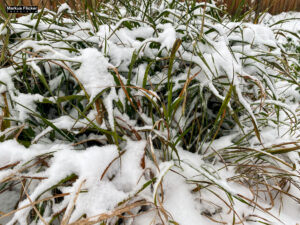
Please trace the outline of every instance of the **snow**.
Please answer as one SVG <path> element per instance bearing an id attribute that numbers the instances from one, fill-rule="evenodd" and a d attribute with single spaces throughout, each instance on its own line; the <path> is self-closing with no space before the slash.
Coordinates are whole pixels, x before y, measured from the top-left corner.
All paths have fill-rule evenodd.
<path id="1" fill-rule="evenodd" d="M 113 209 L 119 202 L 128 197 L 131 192 L 135 190 L 137 183 L 143 172 L 140 162 L 144 154 L 145 141 L 137 142 L 133 142 L 129 141 L 126 153 L 117 166 L 113 166 L 105 176 L 103 180 L 99 180 L 111 161 L 119 155 L 116 146 L 94 147 L 87 148 L 83 151 L 77 150 L 73 150 L 71 146 L 61 145 L 56 145 L 45 151 L 42 145 L 34 145 L 28 150 L 24 147 L 15 141 L 7 141 L 0 144 L 0 165 L 7 165 L 22 161 L 28 161 L 32 159 L 36 156 L 43 153 L 55 151 L 51 160 L 51 167 L 39 175 L 47 177 L 47 180 L 41 182 L 29 196 L 33 201 L 49 187 L 55 184 L 66 177 L 74 173 L 79 177 L 74 185 L 72 190 L 76 192 L 77 184 L 85 180 L 83 188 L 89 191 L 79 196 L 77 200 L 78 205 L 72 215 L 71 221 L 74 221 L 84 214 L 91 216 Z M 28 207 L 27 209 L 17 212 L 9 224 L 11 224 L 15 221 L 22 222 L 22 219 L 29 211 Z M 108 177 L 116 173 L 116 181 L 109 181 Z M 21 207 L 28 204 L 28 200 L 23 200 L 18 207 Z M 12 150 L 14 154 L 9 154 Z M 4 211 L 7 208 L 1 209 Z"/>
<path id="2" fill-rule="evenodd" d="M 1 165 L 4 166 L 15 163 L 19 161 L 26 160 L 30 159 L 30 158 L 35 155 L 31 152 L 25 152 L 25 147 L 20 145 L 15 141 L 14 140 L 11 140 L 1 143 L 0 162 Z"/>
<path id="3" fill-rule="evenodd" d="M 1 68 L 0 71 L 0 81 L 4 83 L 5 84 L 7 85 L 1 85 L 0 88 L 0 93 L 3 93 L 8 90 L 9 91 L 14 89 L 14 87 L 11 77 L 14 73 L 14 72 L 13 68 Z"/>
<path id="4" fill-rule="evenodd" d="M 54 185 L 61 180 L 73 173 L 77 174 L 81 180 L 86 179 L 84 187 L 89 190 L 88 196 L 87 198 L 80 196 L 78 202 L 82 201 L 82 208 L 77 207 L 74 214 L 75 219 L 78 219 L 77 215 L 83 212 L 93 216 L 94 210 L 100 210 L 109 209 L 115 204 L 106 201 L 108 204 L 99 203 L 95 197 L 95 193 L 102 191 L 98 195 L 100 199 L 101 199 L 109 193 L 111 194 L 109 198 L 115 197 L 116 201 L 119 201 L 123 199 L 125 195 L 117 195 L 118 191 L 112 193 L 112 187 L 110 183 L 108 184 L 100 182 L 100 176 L 108 165 L 118 154 L 118 152 L 115 146 L 97 147 L 92 147 L 83 151 L 78 151 L 72 150 L 66 146 L 66 148 L 54 153 L 54 157 L 51 161 L 51 167 L 42 174 L 49 178 L 45 181 L 41 182 L 34 190 L 30 196 L 33 201 L 50 186 Z M 9 146 L 13 149 L 19 149 L 18 157 L 15 157 L 9 161 L 10 163 L 18 161 L 23 155 L 24 159 L 29 159 L 31 155 L 25 154 L 27 150 L 18 146 Z M 15 214 L 12 220 L 9 224 L 13 221 L 22 221 L 22 217 L 27 213 L 29 213 L 29 209 L 20 211 Z M 29 203 L 28 200 L 25 200 L 20 203 L 20 207 Z M 1 158 L 6 158 L 3 154 Z M 4 149 L 2 145 L 0 149 Z M 95 186 L 98 182 L 100 184 Z M 54 145 L 53 149 L 55 149 Z"/>
<path id="5" fill-rule="evenodd" d="M 113 18 L 104 11 L 97 15 L 110 20 L 111 24 L 101 23 L 97 33 L 90 21 L 73 21 L 67 18 L 48 16 L 54 23 L 42 19 L 36 29 L 28 28 L 25 24 L 34 27 L 38 21 L 28 16 L 22 17 L 11 23 L 12 30 L 22 38 L 19 43 L 9 44 L 9 51 L 16 64 L 25 65 L 32 77 L 28 77 L 29 85 L 35 87 L 29 92 L 26 88 L 19 67 L 9 65 L 0 69 L 0 130 L 5 110 L 9 111 L 10 126 L 0 132 L 0 224 L 27 224 L 32 210 L 29 202 L 51 198 L 38 206 L 43 209 L 43 217 L 47 223 L 65 208 L 70 215 L 69 224 L 84 216 L 88 218 L 104 213 L 113 214 L 114 210 L 144 200 L 147 206 L 137 207 L 124 214 L 124 224 L 173 224 L 190 225 L 196 224 L 211 225 L 213 220 L 226 224 L 241 223 L 249 225 L 265 222 L 269 224 L 299 224 L 299 136 L 299 109 L 300 99 L 298 74 L 288 70 L 286 77 L 273 63 L 284 67 L 299 63 L 292 47 L 286 50 L 290 55 L 283 53 L 286 44 L 299 46 L 299 39 L 290 33 L 300 33 L 299 19 L 299 13 L 285 13 L 275 16 L 266 14 L 260 24 L 234 22 L 224 19 L 224 23 L 218 23 L 208 15 L 202 27 L 202 7 L 195 10 L 196 18 L 186 14 L 183 2 L 181 8 L 167 8 L 170 2 L 165 2 L 150 9 L 163 16 L 149 22 L 139 13 L 131 18 L 125 8 L 121 8 L 119 13 L 123 18 Z M 172 115 L 175 119 L 169 123 L 163 118 L 169 108 L 165 97 L 170 56 L 174 43 L 179 38 L 183 40 L 176 53 L 171 76 L 173 99 L 177 100 L 188 79 L 195 75 L 192 85 L 184 94 L 188 100 L 184 106 L 181 101 Z M 234 124 L 221 127 L 219 135 L 211 142 L 205 135 L 216 131 L 210 124 L 215 115 L 210 105 L 204 109 L 201 104 L 212 103 L 211 99 L 223 102 L 231 84 L 233 89 L 232 97 L 228 103 L 224 124 L 235 109 L 237 121 L 229 121 Z M 137 88 L 117 86 L 116 79 L 126 85 L 133 53 L 137 54 L 129 84 Z M 20 197 L 21 185 L 13 185 L 15 181 L 26 180 L 28 197 Z M 193 133 L 187 132 L 191 143 L 186 143 L 179 137 L 193 122 Z M 66 195 L 60 201 L 52 199 L 55 189 Z M 141 89 L 147 66 L 151 64 L 145 89 Z M 74 101 L 57 102 L 58 97 L 76 96 Z M 57 129 L 75 138 L 73 142 L 57 134 Z M 62 4 L 57 13 L 72 11 L 67 4 Z M 47 124 L 42 122 L 40 109 L 44 107 L 45 111 Z M 41 77 L 47 80 L 51 91 L 41 85 Z M 1 216 L 13 210 L 16 205 L 19 210 L 8 217 Z M 276 154 L 276 150 L 289 149 L 294 149 L 284 154 Z M 200 27 L 204 28 L 202 41 L 198 41 Z M 261 140 L 255 135 L 253 122 L 259 131 Z M 108 219 L 108 224 L 117 224 L 116 217 Z M 30 39 L 31 35 L 43 34 L 40 39 Z M 133 108 L 128 101 L 128 94 L 135 103 Z M 1 23 L 0 34 L 8 33 Z M 202 102 L 197 101 L 198 95 L 203 95 Z M 43 224 L 39 219 L 30 224 Z M 283 62 L 283 55 L 292 57 Z M 279 31 L 286 32 L 287 36 L 279 35 Z M 141 9 L 147 10 L 146 5 L 142 4 Z M 207 4 L 207 11 L 214 5 Z M 10 188 L 2 192 L 6 184 Z M 47 110 L 56 106 L 55 111 Z M 68 51 L 74 47 L 78 51 Z M 21 62 L 26 55 L 26 63 Z M 189 152 L 192 146 L 195 153 Z M 65 84 L 70 79 L 69 87 Z M 190 99 L 192 93 L 195 99 Z M 260 98 L 265 93 L 265 99 Z"/>
<path id="6" fill-rule="evenodd" d="M 113 76 L 108 72 L 108 68 L 110 65 L 107 60 L 102 54 L 102 53 L 93 48 L 87 48 L 81 51 L 81 55 L 77 59 L 82 63 L 79 69 L 75 71 L 76 76 L 82 84 L 87 92 L 90 96 L 90 100 L 94 99 L 97 94 L 106 88 L 114 85 Z"/>
<path id="7" fill-rule="evenodd" d="M 61 14 L 63 11 L 67 10 L 71 10 L 71 9 L 68 4 L 64 3 L 62 4 L 61 5 L 58 9 L 57 12 L 57 14 Z"/>
<path id="8" fill-rule="evenodd" d="M 165 47 L 168 49 L 166 50 L 171 50 L 174 43 L 175 43 L 176 39 L 176 32 L 172 24 L 166 23 L 168 24 L 160 24 L 156 27 L 159 29 L 161 29 L 164 31 L 159 34 L 158 41 L 159 43 L 160 41 L 161 45 L 160 49 L 163 49 Z"/>
<path id="9" fill-rule="evenodd" d="M 199 203 L 197 204 L 195 199 L 191 192 L 190 188 L 186 184 L 185 179 L 180 176 L 173 173 L 169 175 L 164 179 L 165 196 L 164 194 L 165 201 L 164 204 L 165 209 L 173 216 L 173 220 L 180 224 L 184 225 L 195 224 L 209 224 L 209 220 L 207 219 L 199 213 Z"/>
<path id="10" fill-rule="evenodd" d="M 19 113 L 18 117 L 20 121 L 24 121 L 28 118 L 28 114 L 34 113 L 36 110 L 36 106 L 35 102 L 38 101 L 42 101 L 44 97 L 38 94 L 34 94 L 34 95 L 20 93 L 19 95 L 14 97 L 14 102 L 15 100 L 16 104 L 15 108 Z"/>
<path id="11" fill-rule="evenodd" d="M 142 176 L 144 171 L 141 165 L 141 163 L 145 153 L 146 141 L 138 141 L 136 142 L 128 140 L 128 141 L 125 152 L 122 158 L 122 159 L 117 166 L 117 167 L 121 168 L 115 179 L 114 184 L 119 190 L 121 190 L 126 193 L 136 189 L 136 186 L 140 183 L 141 183 L 140 179 Z"/>

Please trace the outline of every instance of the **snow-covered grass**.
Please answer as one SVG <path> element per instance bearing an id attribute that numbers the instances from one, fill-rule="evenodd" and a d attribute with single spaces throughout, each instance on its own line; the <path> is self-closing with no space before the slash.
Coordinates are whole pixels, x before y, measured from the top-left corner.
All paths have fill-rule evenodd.
<path id="1" fill-rule="evenodd" d="M 113 4 L 105 4 L 81 16 L 63 4 L 57 13 L 45 9 L 37 14 L 17 18 L 0 18 L 1 49 L 0 90 L 0 223 L 15 224 L 167 224 L 299 224 L 300 196 L 300 158 L 299 105 L 300 101 L 299 80 L 300 62 L 299 53 L 300 15 L 296 13 L 285 13 L 277 16 L 261 15 L 259 24 L 250 23 L 248 19 L 232 20 L 212 3 L 202 3 L 171 1 L 146 1 L 139 0 L 129 2 L 118 1 Z"/>

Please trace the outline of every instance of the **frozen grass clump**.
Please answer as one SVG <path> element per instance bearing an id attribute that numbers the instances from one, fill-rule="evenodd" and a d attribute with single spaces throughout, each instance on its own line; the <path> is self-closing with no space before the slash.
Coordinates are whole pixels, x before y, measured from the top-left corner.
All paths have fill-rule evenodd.
<path id="1" fill-rule="evenodd" d="M 233 21 L 212 2 L 208 3 L 169 1 L 137 1 L 128 4 L 122 1 L 114 4 L 104 3 L 98 7 L 76 15 L 64 4 L 57 13 L 45 9 L 37 14 L 17 18 L 1 18 L 0 119 L 0 201 L 4 201 L 5 208 L 0 205 L 0 223 L 19 224 L 193 224 L 231 223 L 236 224 L 295 224 L 300 209 L 299 170 L 299 104 L 300 100 L 299 83 L 299 14 L 263 15 L 260 23 L 255 24 L 245 20 Z"/>

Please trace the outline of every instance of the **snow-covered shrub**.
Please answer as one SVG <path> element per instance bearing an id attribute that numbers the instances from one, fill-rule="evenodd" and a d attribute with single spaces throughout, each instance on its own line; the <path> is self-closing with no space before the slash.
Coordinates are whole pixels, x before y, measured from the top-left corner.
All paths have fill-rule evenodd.
<path id="1" fill-rule="evenodd" d="M 0 202 L 17 209 L 2 217 L 6 219 L 11 215 L 9 224 L 54 223 L 151 224 L 167 223 L 180 224 L 209 224 L 213 221 L 245 223 L 252 221 L 268 223 L 280 221 L 278 211 L 282 213 L 284 222 L 292 221 L 297 214 L 280 209 L 281 201 L 285 204 L 294 204 L 295 211 L 300 208 L 293 200 L 299 201 L 299 159 L 298 150 L 299 128 L 297 111 L 299 107 L 299 72 L 294 65 L 299 65 L 297 52 L 288 43 L 292 40 L 294 46 L 299 46 L 299 30 L 289 31 L 278 26 L 284 26 L 284 20 L 266 17 L 261 24 L 241 22 L 230 22 L 213 3 L 200 3 L 169 1 L 132 1 L 129 5 L 120 1 L 116 6 L 103 4 L 100 9 L 82 17 L 73 15 L 71 9 L 64 5 L 55 13 L 48 10 L 5 22 L 0 25 L 2 50 L 0 76 L 1 131 L 0 156 Z"/>

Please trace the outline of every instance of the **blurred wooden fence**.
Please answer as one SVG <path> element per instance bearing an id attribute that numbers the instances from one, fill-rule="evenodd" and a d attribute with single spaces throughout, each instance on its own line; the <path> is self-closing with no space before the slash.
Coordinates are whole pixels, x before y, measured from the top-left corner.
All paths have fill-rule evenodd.
<path id="1" fill-rule="evenodd" d="M 278 14 L 282 12 L 291 11 L 300 11 L 300 0 L 215 0 L 219 4 L 223 4 L 227 6 L 227 11 L 233 14 L 238 10 L 245 11 L 252 8 L 257 12 L 262 12 L 266 11 L 272 14 Z M 70 6 L 72 8 L 76 10 L 83 9 L 85 2 L 89 5 L 94 6 L 104 0 L 0 0 L 0 4 L 5 5 L 15 6 L 19 4 L 19 5 L 32 6 L 39 6 L 40 9 L 44 4 L 48 8 L 53 10 L 57 8 L 61 3 L 67 2 Z M 209 0 L 195 0 L 198 2 L 204 2 Z M 179 1 L 185 1 L 181 0 Z"/>
<path id="2" fill-rule="evenodd" d="M 272 14 L 278 14 L 282 12 L 295 11 L 296 11 L 300 12 L 300 0 L 214 0 L 216 1 L 218 5 L 225 5 L 227 9 L 227 11 L 233 14 L 238 11 L 246 11 L 250 9 L 252 9 L 257 12 L 268 12 Z M 195 0 L 198 2 L 205 2 L 209 0 L 207 0 Z M 185 0 L 180 0 L 183 1 Z"/>
<path id="3" fill-rule="evenodd" d="M 272 14 L 278 14 L 282 12 L 293 11 L 300 11 L 300 0 L 219 0 L 226 4 L 227 8 L 228 11 L 232 13 L 236 12 L 239 8 L 239 6 L 241 10 L 245 9 L 249 8 L 248 9 L 252 8 L 253 9 L 257 12 L 262 12 L 266 11 Z"/>

